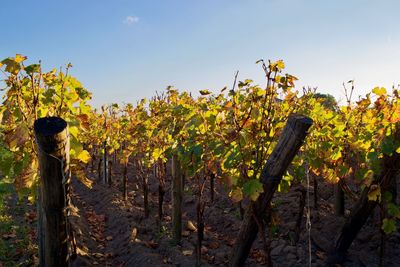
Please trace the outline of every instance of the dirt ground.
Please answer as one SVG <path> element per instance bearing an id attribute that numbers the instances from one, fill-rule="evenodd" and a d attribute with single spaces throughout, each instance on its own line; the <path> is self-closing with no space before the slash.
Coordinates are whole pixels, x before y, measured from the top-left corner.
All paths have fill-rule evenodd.
<path id="1" fill-rule="evenodd" d="M 73 202 L 79 210 L 78 215 L 71 218 L 78 246 L 78 256 L 73 266 L 195 266 L 195 248 L 197 233 L 188 229 L 187 221 L 196 222 L 196 199 L 194 195 L 194 182 L 187 181 L 183 203 L 183 236 L 181 245 L 174 245 L 171 241 L 171 215 L 170 176 L 167 177 L 167 191 L 164 204 L 164 217 L 160 227 L 157 219 L 158 182 L 150 176 L 150 216 L 145 220 L 143 208 L 143 197 L 139 180 L 131 166 L 128 172 L 128 201 L 122 201 L 121 174 L 119 170 L 113 170 L 113 183 L 111 187 L 98 182 L 96 172 L 88 176 L 94 181 L 92 190 L 75 179 L 73 181 Z M 296 186 L 292 187 L 288 193 L 276 193 L 273 202 L 274 211 L 271 244 L 271 254 L 274 266 L 308 266 L 310 260 L 312 266 L 325 266 L 324 261 L 345 218 L 334 216 L 333 203 L 333 187 L 319 178 L 319 210 L 314 209 L 312 189 L 310 195 L 311 225 L 310 237 L 311 241 L 311 259 L 309 255 L 309 235 L 305 225 L 307 213 L 303 214 L 299 241 L 295 245 L 293 235 L 299 211 L 300 192 Z M 205 239 L 202 250 L 202 266 L 227 266 L 231 249 L 241 225 L 240 213 L 237 205 L 230 200 L 223 186 L 217 182 L 214 204 L 208 203 L 205 210 Z M 347 259 L 343 266 L 379 266 L 380 239 L 378 210 L 376 214 L 369 219 L 350 248 Z M 400 266 L 400 232 L 387 236 L 384 266 Z M 263 266 L 264 261 L 261 238 L 257 238 L 245 266 Z M 346 214 L 348 214 L 352 204 L 350 200 L 346 202 Z"/>

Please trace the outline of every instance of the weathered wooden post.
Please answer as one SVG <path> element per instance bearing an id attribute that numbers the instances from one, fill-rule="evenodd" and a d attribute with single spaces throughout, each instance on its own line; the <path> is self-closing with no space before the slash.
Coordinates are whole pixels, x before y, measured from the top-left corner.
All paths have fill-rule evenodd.
<path id="1" fill-rule="evenodd" d="M 104 152 L 103 157 L 103 183 L 106 184 L 107 184 L 108 180 L 108 154 L 107 145 L 107 141 L 104 141 L 103 144 L 103 148 Z"/>
<path id="2" fill-rule="evenodd" d="M 39 237 L 39 250 L 40 266 L 69 266 L 68 245 L 69 240 L 68 231 L 68 222 L 66 216 L 66 208 L 69 204 L 67 194 L 69 190 L 70 179 L 69 160 L 69 141 L 67 124 L 63 119 L 56 117 L 49 117 L 39 119 L 34 122 L 34 129 L 38 151 L 38 155 L 40 171 L 39 206 Z"/>
<path id="3" fill-rule="evenodd" d="M 257 235 L 259 228 L 259 224 L 264 224 L 263 218 L 266 218 L 273 195 L 277 189 L 283 175 L 300 148 L 306 136 L 308 130 L 313 123 L 311 119 L 301 115 L 291 114 L 276 146 L 268 159 L 261 175 L 260 181 L 263 185 L 263 193 L 259 196 L 257 200 L 251 203 L 247 210 L 239 233 L 234 248 L 233 246 L 230 262 L 230 266 L 243 266 L 247 258 L 253 243 Z"/>
<path id="4" fill-rule="evenodd" d="M 102 177 L 101 170 L 102 170 L 101 166 L 102 166 L 103 157 L 100 155 L 98 163 L 97 171 L 98 173 L 98 180 L 101 181 Z"/>
<path id="5" fill-rule="evenodd" d="M 111 186 L 112 184 L 112 168 L 113 162 L 114 161 L 110 160 L 108 162 L 108 185 Z"/>
<path id="6" fill-rule="evenodd" d="M 173 241 L 177 244 L 181 243 L 182 227 L 182 196 L 183 192 L 182 183 L 182 172 L 177 155 L 173 155 L 171 164 L 172 168 L 172 210 L 173 208 L 172 215 L 172 228 Z"/>
<path id="7" fill-rule="evenodd" d="M 159 182 L 158 189 L 158 213 L 159 227 L 161 227 L 161 223 L 163 218 L 163 206 L 165 191 L 165 182 L 166 168 L 165 170 L 166 165 L 162 162 L 162 159 L 158 159 L 154 166 L 154 174 L 157 178 Z"/>
<path id="8" fill-rule="evenodd" d="M 338 179 L 340 180 L 335 184 L 334 188 L 335 204 L 335 215 L 340 216 L 344 216 L 345 208 L 345 195 L 342 186 L 343 182 L 342 179 Z"/>
<path id="9" fill-rule="evenodd" d="M 127 160 L 124 164 L 123 173 L 123 200 L 127 200 L 127 168 L 128 162 Z"/>
<path id="10" fill-rule="evenodd" d="M 397 175 L 400 168 L 400 154 L 395 152 L 390 155 L 384 154 L 383 158 L 380 161 L 381 169 L 380 173 L 375 174 L 372 182 L 370 186 L 365 187 L 358 201 L 354 206 L 349 216 L 346 220 L 341 229 L 337 238 L 333 249 L 330 253 L 327 259 L 327 266 L 333 266 L 342 263 L 345 259 L 347 251 L 363 226 L 378 204 L 378 200 L 371 200 L 368 196 L 370 192 L 375 188 L 380 188 L 380 192 L 384 192 L 390 190 L 391 186 Z M 400 123 L 397 124 L 395 133 L 388 138 L 393 138 L 396 142 L 400 142 Z"/>

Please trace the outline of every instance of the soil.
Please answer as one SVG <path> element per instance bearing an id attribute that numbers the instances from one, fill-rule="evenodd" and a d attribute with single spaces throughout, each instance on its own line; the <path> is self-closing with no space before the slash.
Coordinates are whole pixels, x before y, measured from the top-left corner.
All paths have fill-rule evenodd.
<path id="1" fill-rule="evenodd" d="M 111 187 L 97 180 L 98 173 L 91 173 L 87 176 L 93 181 L 93 188 L 90 189 L 77 180 L 73 179 L 73 203 L 78 209 L 78 213 L 71 217 L 71 221 L 78 247 L 78 255 L 72 265 L 77 266 L 195 266 L 195 246 L 198 234 L 187 227 L 188 220 L 196 226 L 196 211 L 195 182 L 186 180 L 183 204 L 183 236 L 181 244 L 176 245 L 171 242 L 171 214 L 170 177 L 167 173 L 166 186 L 167 191 L 164 204 L 164 215 L 160 225 L 158 218 L 158 182 L 151 176 L 149 180 L 150 192 L 149 198 L 150 206 L 150 218 L 144 218 L 143 197 L 141 190 L 141 180 L 137 177 L 132 165 L 129 165 L 128 176 L 128 201 L 122 200 L 121 169 L 113 170 L 113 183 Z M 299 211 L 300 185 L 292 186 L 289 192 L 275 194 L 273 202 L 273 225 L 269 234 L 270 238 L 271 255 L 274 266 L 309 266 L 311 260 L 311 266 L 325 266 L 324 262 L 337 234 L 345 219 L 334 215 L 333 186 L 318 178 L 319 209 L 314 209 L 312 189 L 310 187 L 310 204 L 306 206 L 302 219 L 299 241 L 295 243 L 293 238 Z M 225 188 L 217 180 L 214 204 L 209 202 L 209 191 L 204 192 L 207 203 L 204 214 L 205 228 L 205 238 L 202 249 L 202 266 L 227 266 L 231 249 L 240 228 L 241 220 L 238 205 L 231 201 Z M 346 262 L 341 266 L 379 266 L 380 236 L 378 209 L 375 214 L 368 220 L 349 250 Z M 400 233 L 396 232 L 387 237 L 385 247 L 384 266 L 400 266 Z M 254 244 L 245 266 L 264 266 L 263 242 L 259 237 Z M 308 206 L 311 212 L 311 226 L 310 235 L 306 228 L 306 212 Z M 351 208 L 353 201 L 346 198 L 346 208 Z M 346 209 L 346 216 L 350 211 Z M 309 236 L 311 241 L 309 246 Z"/>

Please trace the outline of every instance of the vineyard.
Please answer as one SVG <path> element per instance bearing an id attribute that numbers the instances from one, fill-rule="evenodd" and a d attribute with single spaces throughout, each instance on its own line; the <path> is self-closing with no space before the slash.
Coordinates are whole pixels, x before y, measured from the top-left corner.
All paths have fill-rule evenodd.
<path id="1" fill-rule="evenodd" d="M 0 110 L 0 266 L 278 266 L 400 266 L 400 211 L 398 191 L 400 180 L 400 113 L 399 90 L 377 87 L 365 96 L 355 97 L 353 80 L 344 84 L 346 103 L 340 106 L 332 96 L 318 93 L 312 88 L 295 89 L 296 77 L 284 72 L 284 61 L 257 61 L 265 76 L 265 86 L 256 85 L 251 79 L 239 80 L 237 72 L 232 85 L 215 93 L 201 89 L 198 96 L 169 87 L 148 100 L 144 99 L 134 104 L 112 104 L 96 109 L 87 102 L 93 97 L 77 79 L 69 74 L 71 64 L 60 70 L 45 71 L 40 64 L 27 64 L 27 57 L 18 54 L 0 61 L 4 94 Z"/>

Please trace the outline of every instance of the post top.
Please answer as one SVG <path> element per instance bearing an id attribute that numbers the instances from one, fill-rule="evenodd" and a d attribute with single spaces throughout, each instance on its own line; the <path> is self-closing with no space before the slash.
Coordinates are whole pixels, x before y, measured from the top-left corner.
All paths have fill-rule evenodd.
<path id="1" fill-rule="evenodd" d="M 311 125 L 313 124 L 313 120 L 310 117 L 303 115 L 295 113 L 291 113 L 293 114 L 290 114 L 289 119 L 298 121 L 302 123 L 303 124 Z"/>
<path id="2" fill-rule="evenodd" d="M 43 117 L 45 118 L 40 118 L 35 121 L 34 124 L 34 129 L 35 133 L 44 136 L 51 136 L 59 133 L 63 131 L 67 126 L 67 122 L 61 118 L 57 117 Z"/>

